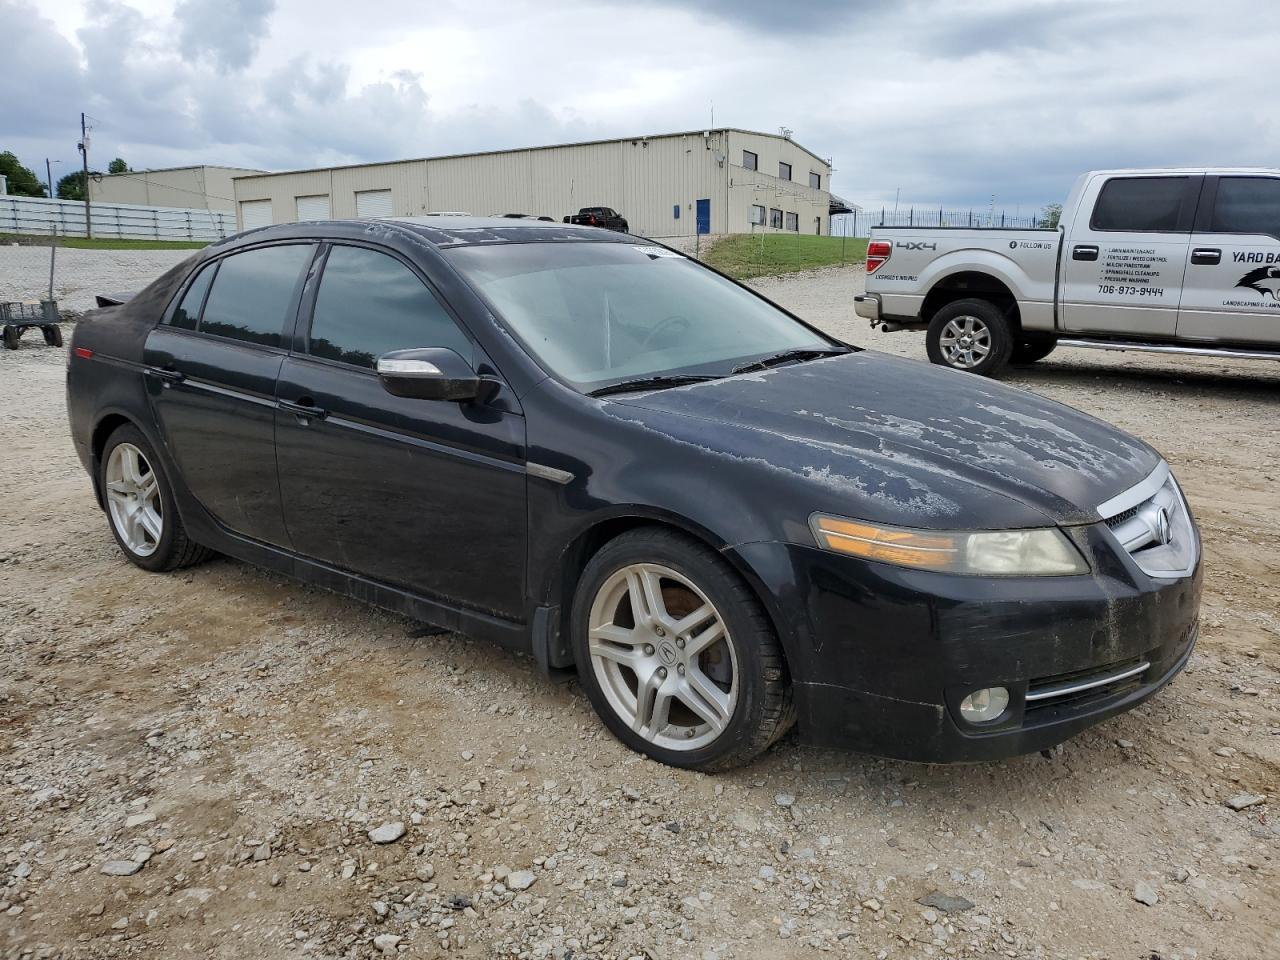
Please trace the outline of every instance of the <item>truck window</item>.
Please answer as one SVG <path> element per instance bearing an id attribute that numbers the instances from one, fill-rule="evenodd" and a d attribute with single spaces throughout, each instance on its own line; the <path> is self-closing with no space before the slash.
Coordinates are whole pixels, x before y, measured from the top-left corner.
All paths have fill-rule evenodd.
<path id="1" fill-rule="evenodd" d="M 1109 179 L 1100 193 L 1094 209 L 1090 225 L 1092 229 L 1102 231 L 1152 232 L 1189 232 L 1190 217 L 1193 212 L 1189 204 L 1188 177 L 1127 177 Z"/>
<path id="2" fill-rule="evenodd" d="M 1210 229 L 1214 233 L 1260 234 L 1280 238 L 1280 179 L 1264 177 L 1222 177 L 1218 182 Z"/>

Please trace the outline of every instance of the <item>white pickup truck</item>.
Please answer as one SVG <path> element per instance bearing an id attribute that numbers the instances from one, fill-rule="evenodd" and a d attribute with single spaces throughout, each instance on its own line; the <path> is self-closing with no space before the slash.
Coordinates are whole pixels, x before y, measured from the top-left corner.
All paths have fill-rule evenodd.
<path id="1" fill-rule="evenodd" d="M 1065 203 L 1058 229 L 874 228 L 868 245 L 866 294 L 855 298 L 856 313 L 887 331 L 924 327 L 928 356 L 934 363 L 991 376 L 1008 364 L 1032 363 L 1048 355 L 1057 345 L 1280 360 L 1280 169 L 1198 169 L 1095 170 L 1079 178 Z"/>

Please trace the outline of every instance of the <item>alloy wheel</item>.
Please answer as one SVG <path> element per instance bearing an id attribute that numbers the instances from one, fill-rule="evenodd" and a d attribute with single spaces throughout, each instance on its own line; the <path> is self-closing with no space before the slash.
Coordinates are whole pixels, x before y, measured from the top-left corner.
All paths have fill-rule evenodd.
<path id="1" fill-rule="evenodd" d="M 960 368 L 969 369 L 978 365 L 988 356 L 992 348 L 991 331 L 981 319 L 970 315 L 963 315 L 951 319 L 942 329 L 939 343 L 944 357 L 949 365 Z"/>
<path id="2" fill-rule="evenodd" d="M 589 615 L 588 645 L 593 671 L 611 708 L 639 737 L 668 750 L 687 751 L 706 746 L 723 734 L 735 712 L 739 687 L 738 662 L 733 640 L 718 610 L 692 581 L 669 567 L 639 562 L 613 572 L 596 593 Z"/>
<path id="3" fill-rule="evenodd" d="M 163 508 L 157 475 L 140 449 L 131 443 L 121 442 L 114 447 L 109 456 L 106 469 L 106 493 L 111 522 L 121 541 L 137 556 L 146 557 L 155 552 L 163 533 Z"/>

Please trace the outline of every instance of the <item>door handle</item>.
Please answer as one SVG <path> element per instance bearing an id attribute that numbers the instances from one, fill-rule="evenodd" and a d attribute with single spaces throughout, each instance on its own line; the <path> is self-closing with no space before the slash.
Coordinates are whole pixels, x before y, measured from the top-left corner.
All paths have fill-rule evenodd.
<path id="1" fill-rule="evenodd" d="M 147 367 L 144 372 L 146 376 L 162 381 L 162 384 L 167 387 L 172 384 L 181 382 L 185 379 L 185 375 L 176 370 L 163 368 Z"/>
<path id="2" fill-rule="evenodd" d="M 327 411 L 309 402 L 292 402 L 278 399 L 277 404 L 279 408 L 290 412 L 300 418 L 308 420 L 313 419 L 324 419 L 327 415 Z M 303 397 L 301 401 L 308 401 L 311 399 Z"/>
<path id="3" fill-rule="evenodd" d="M 1205 265 L 1213 265 L 1221 263 L 1221 250 L 1210 248 L 1196 248 L 1191 251 L 1190 259 L 1192 264 Z"/>
<path id="4" fill-rule="evenodd" d="M 1073 260 L 1082 261 L 1097 261 L 1099 254 L 1099 247 L 1091 245 L 1075 245 L 1072 250 L 1072 256 Z"/>

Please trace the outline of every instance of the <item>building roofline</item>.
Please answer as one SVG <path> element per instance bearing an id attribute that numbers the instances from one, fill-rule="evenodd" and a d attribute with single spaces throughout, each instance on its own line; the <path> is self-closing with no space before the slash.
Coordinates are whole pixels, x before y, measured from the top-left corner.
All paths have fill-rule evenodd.
<path id="1" fill-rule="evenodd" d="M 795 141 L 777 134 L 732 127 L 709 127 L 696 130 L 617 137 L 481 151 L 358 163 L 255 173 L 232 178 L 236 180 L 270 176 L 295 175 L 335 170 L 357 169 L 402 164 L 530 152 L 541 150 L 599 145 L 632 141 L 653 140 L 687 136 L 702 136 L 707 133 L 740 133 L 755 136 L 761 136 L 789 142 L 823 164 L 829 166 L 829 161 Z"/>
<path id="2" fill-rule="evenodd" d="M 148 168 L 137 170 L 130 170 L 123 173 L 100 173 L 101 178 L 134 176 L 151 173 L 178 172 L 182 171 L 208 169 L 239 170 L 248 171 L 252 175 L 259 175 L 269 173 L 269 171 L 262 171 L 255 168 L 248 168 L 215 164 L 193 164 L 189 165 L 177 166 L 163 168 Z"/>

